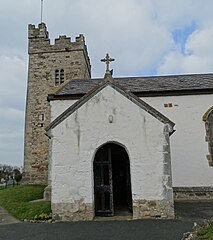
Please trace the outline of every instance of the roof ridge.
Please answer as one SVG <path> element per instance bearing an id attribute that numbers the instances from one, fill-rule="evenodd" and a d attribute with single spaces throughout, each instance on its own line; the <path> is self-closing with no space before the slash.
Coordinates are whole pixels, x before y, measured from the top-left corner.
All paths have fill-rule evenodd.
<path id="1" fill-rule="evenodd" d="M 124 88 L 129 90 L 133 93 L 137 94 L 145 94 L 150 95 L 153 93 L 158 93 L 158 95 L 164 95 L 173 94 L 175 95 L 180 94 L 197 93 L 203 91 L 213 93 L 213 74 L 197 74 L 195 75 L 182 75 L 164 76 L 157 77 L 159 76 L 149 77 L 133 77 L 117 78 L 113 78 L 113 80 L 117 85 L 117 83 Z M 81 96 L 88 92 L 95 87 L 95 86 L 103 81 L 103 77 L 102 79 L 85 79 L 87 80 L 79 79 L 78 81 L 74 80 L 70 80 L 67 84 L 62 86 L 58 89 L 52 92 L 52 97 L 57 96 L 59 97 L 64 95 L 68 96 L 77 95 Z M 85 84 L 82 83 L 85 81 Z"/>

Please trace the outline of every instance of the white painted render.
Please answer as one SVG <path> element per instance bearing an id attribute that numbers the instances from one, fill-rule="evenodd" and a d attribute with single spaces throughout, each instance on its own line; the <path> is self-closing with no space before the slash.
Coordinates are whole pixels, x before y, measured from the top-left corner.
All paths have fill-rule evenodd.
<path id="1" fill-rule="evenodd" d="M 57 126 L 51 130 L 51 136 L 52 184 L 52 203 L 64 203 L 73 202 L 81 200 L 86 203 L 93 203 L 94 194 L 93 191 L 93 162 L 97 149 L 104 144 L 108 142 L 113 142 L 118 143 L 125 147 L 130 159 L 130 169 L 133 200 L 141 199 L 152 200 L 163 200 L 165 197 L 165 180 L 168 176 L 164 176 L 164 148 L 167 144 L 165 137 L 165 124 L 164 124 L 152 116 L 111 87 L 107 86 L 94 96 Z M 70 100 L 65 101 L 51 101 L 52 120 L 58 113 L 62 112 L 62 107 L 66 108 L 74 103 Z"/>
<path id="2" fill-rule="evenodd" d="M 157 97 L 152 97 L 140 98 L 152 106 L 175 123 L 175 128 L 176 132 L 171 136 L 170 140 L 171 148 L 172 169 L 173 187 L 190 187 L 209 186 L 213 186 L 213 168 L 209 166 L 206 157 L 208 153 L 208 145 L 205 139 L 205 126 L 202 117 L 207 110 L 212 106 L 213 99 L 213 95 L 191 95 L 187 96 L 179 96 Z M 51 121 L 70 106 L 76 102 L 76 100 L 55 101 L 51 102 L 52 110 L 52 114 L 56 114 L 51 117 Z M 173 107 L 171 108 L 165 108 L 163 104 L 172 103 Z"/>
<path id="3" fill-rule="evenodd" d="M 208 161 L 206 157 L 208 153 L 208 145 L 205 139 L 205 125 L 202 119 L 205 112 L 212 106 L 213 100 L 213 95 L 191 95 L 187 96 L 154 97 L 141 98 L 155 108 L 175 123 L 175 128 L 176 132 L 170 137 L 171 149 L 172 168 L 173 180 L 173 187 L 188 187 L 209 186 L 213 186 L 213 168 L 208 165 Z M 165 108 L 164 103 L 172 103 L 173 107 L 171 108 Z"/>
<path id="4" fill-rule="evenodd" d="M 60 100 L 58 101 L 59 100 L 50 102 L 51 104 L 51 122 L 57 117 L 61 114 L 68 108 L 76 102 L 78 101 L 76 100 Z"/>

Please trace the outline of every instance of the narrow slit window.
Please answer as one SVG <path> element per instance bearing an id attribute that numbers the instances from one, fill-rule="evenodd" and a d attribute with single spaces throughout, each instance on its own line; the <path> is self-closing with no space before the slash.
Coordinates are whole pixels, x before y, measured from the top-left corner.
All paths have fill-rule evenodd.
<path id="1" fill-rule="evenodd" d="M 40 114 L 39 116 L 39 120 L 43 122 L 45 119 L 45 115 L 44 114 Z"/>

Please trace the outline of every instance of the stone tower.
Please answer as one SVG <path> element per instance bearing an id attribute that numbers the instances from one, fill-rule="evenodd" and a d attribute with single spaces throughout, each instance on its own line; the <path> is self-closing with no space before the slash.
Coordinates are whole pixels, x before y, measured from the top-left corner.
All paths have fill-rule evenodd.
<path id="1" fill-rule="evenodd" d="M 45 128 L 50 124 L 50 106 L 47 100 L 47 95 L 55 88 L 67 81 L 73 79 L 91 78 L 91 68 L 86 46 L 85 43 L 84 36 L 80 35 L 76 38 L 75 42 L 71 42 L 71 39 L 65 36 L 61 36 L 57 39 L 55 39 L 55 43 L 51 45 L 46 25 L 42 22 L 37 28 L 33 25 L 29 24 L 28 31 L 29 45 L 28 49 L 29 57 L 28 80 L 26 105 L 25 126 L 24 167 L 24 175 L 23 180 L 25 183 L 38 184 L 47 184 L 48 174 L 48 149 L 49 147 L 48 138 L 45 134 Z"/>

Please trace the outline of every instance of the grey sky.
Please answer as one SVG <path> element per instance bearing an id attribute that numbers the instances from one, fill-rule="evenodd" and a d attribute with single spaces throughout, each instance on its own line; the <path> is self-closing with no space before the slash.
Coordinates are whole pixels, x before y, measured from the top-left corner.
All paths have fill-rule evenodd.
<path id="1" fill-rule="evenodd" d="M 71 36 L 73 40 L 80 33 L 84 34 L 91 60 L 93 77 L 103 76 L 105 66 L 100 61 L 108 51 L 116 61 L 112 63 L 115 76 L 137 76 L 157 74 L 172 74 L 213 72 L 213 16 L 212 12 L 213 6 L 212 0 L 126 0 L 110 0 L 106 1 L 96 0 L 44 0 L 44 21 L 47 25 L 50 33 L 51 41 L 59 35 L 66 35 Z M 9 0 L 5 1 L 0 0 L 0 28 L 1 32 L 0 45 L 0 70 L 1 74 L 0 81 L 1 86 L 0 91 L 0 163 L 11 164 L 20 166 L 23 162 L 23 134 L 27 71 L 27 27 L 28 23 L 38 24 L 40 20 L 40 0 Z"/>

